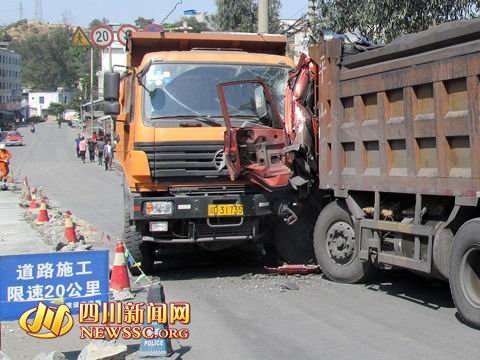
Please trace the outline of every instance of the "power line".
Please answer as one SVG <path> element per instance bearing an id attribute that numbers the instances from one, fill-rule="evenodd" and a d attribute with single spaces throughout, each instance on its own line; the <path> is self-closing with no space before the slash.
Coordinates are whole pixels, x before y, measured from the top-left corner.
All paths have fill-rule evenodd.
<path id="1" fill-rule="evenodd" d="M 168 18 L 176 9 L 177 7 L 183 3 L 183 0 L 179 0 L 175 5 L 172 10 L 168 13 L 160 23 L 161 24 L 163 24 Z"/>

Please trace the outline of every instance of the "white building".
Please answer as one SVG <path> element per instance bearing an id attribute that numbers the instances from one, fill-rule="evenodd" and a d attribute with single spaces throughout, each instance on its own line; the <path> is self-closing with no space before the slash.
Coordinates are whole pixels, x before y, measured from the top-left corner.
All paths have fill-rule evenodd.
<path id="1" fill-rule="evenodd" d="M 47 114 L 47 110 L 51 103 L 60 103 L 64 105 L 68 105 L 72 101 L 73 97 L 73 92 L 66 91 L 62 88 L 58 88 L 56 92 L 30 92 L 27 88 L 26 92 L 28 97 L 28 104 L 30 113 L 29 116 L 39 116 Z"/>
<path id="2" fill-rule="evenodd" d="M 21 108 L 21 98 L 22 94 L 21 85 L 21 56 L 13 51 L 2 47 L 0 47 L 0 110 L 13 111 L 19 111 Z"/>

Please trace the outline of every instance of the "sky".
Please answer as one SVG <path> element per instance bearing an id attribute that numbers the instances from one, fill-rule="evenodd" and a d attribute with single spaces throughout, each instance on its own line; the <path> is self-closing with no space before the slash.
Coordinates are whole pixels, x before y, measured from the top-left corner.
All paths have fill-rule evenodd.
<path id="1" fill-rule="evenodd" d="M 36 2 L 41 2 L 44 21 L 52 23 L 62 23 L 63 14 L 67 16 L 73 25 L 87 26 L 92 19 L 107 17 L 111 23 L 132 23 L 138 17 L 153 18 L 159 22 L 171 11 L 179 0 L 55 0 L 0 0 L 0 25 L 5 25 L 18 20 L 20 15 L 20 2 L 23 7 L 23 18 L 34 19 Z M 191 9 L 215 13 L 215 0 L 183 0 L 166 22 L 174 22 L 182 16 L 184 10 Z M 281 18 L 298 18 L 307 11 L 307 0 L 282 0 Z"/>

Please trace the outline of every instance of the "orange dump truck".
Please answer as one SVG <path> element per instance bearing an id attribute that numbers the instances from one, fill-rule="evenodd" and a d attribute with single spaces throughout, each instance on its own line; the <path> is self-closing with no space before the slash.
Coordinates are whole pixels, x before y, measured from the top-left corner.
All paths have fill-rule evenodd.
<path id="1" fill-rule="evenodd" d="M 259 242 L 270 228 L 272 211 L 288 212 L 288 206 L 279 203 L 259 186 L 244 180 L 230 182 L 224 156 L 224 137 L 225 127 L 216 85 L 220 83 L 237 80 L 261 80 L 270 87 L 279 107 L 277 111 L 282 112 L 283 95 L 289 72 L 294 65 L 286 55 L 286 37 L 275 35 L 205 33 L 199 34 L 134 32 L 128 42 L 128 66 L 123 75 L 111 72 L 105 74 L 105 114 L 116 115 L 116 132 L 119 136 L 116 152 L 125 174 L 125 239 L 128 249 L 147 273 L 152 270 L 156 252 L 163 247 L 197 244 L 209 249 L 219 249 L 246 241 Z M 257 105 L 249 89 L 238 88 L 231 96 L 230 109 L 232 113 L 230 121 L 239 127 L 245 128 L 269 126 L 258 116 Z"/>

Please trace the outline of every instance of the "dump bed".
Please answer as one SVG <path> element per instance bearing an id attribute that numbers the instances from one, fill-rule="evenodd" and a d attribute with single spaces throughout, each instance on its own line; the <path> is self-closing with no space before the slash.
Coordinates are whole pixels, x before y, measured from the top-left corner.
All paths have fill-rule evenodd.
<path id="1" fill-rule="evenodd" d="M 319 145 L 319 185 L 323 189 L 423 193 L 427 194 L 476 196 L 480 189 L 480 126 L 479 122 L 480 22 L 475 20 L 442 25 L 431 30 L 399 39 L 382 48 L 351 56 L 342 56 L 342 40 L 336 39 L 324 42 L 310 49 L 310 55 L 319 66 L 317 101 L 317 107 L 320 126 Z"/>
<path id="2" fill-rule="evenodd" d="M 237 51 L 239 50 L 250 53 L 263 54 L 285 55 L 286 51 L 287 37 L 283 35 L 267 34 L 237 33 L 221 33 L 215 32 L 193 33 L 148 32 L 134 32 L 129 40 L 127 61 L 130 66 L 139 66 L 145 54 L 153 52 L 166 51 L 188 51 L 194 49 L 217 49 Z"/>

